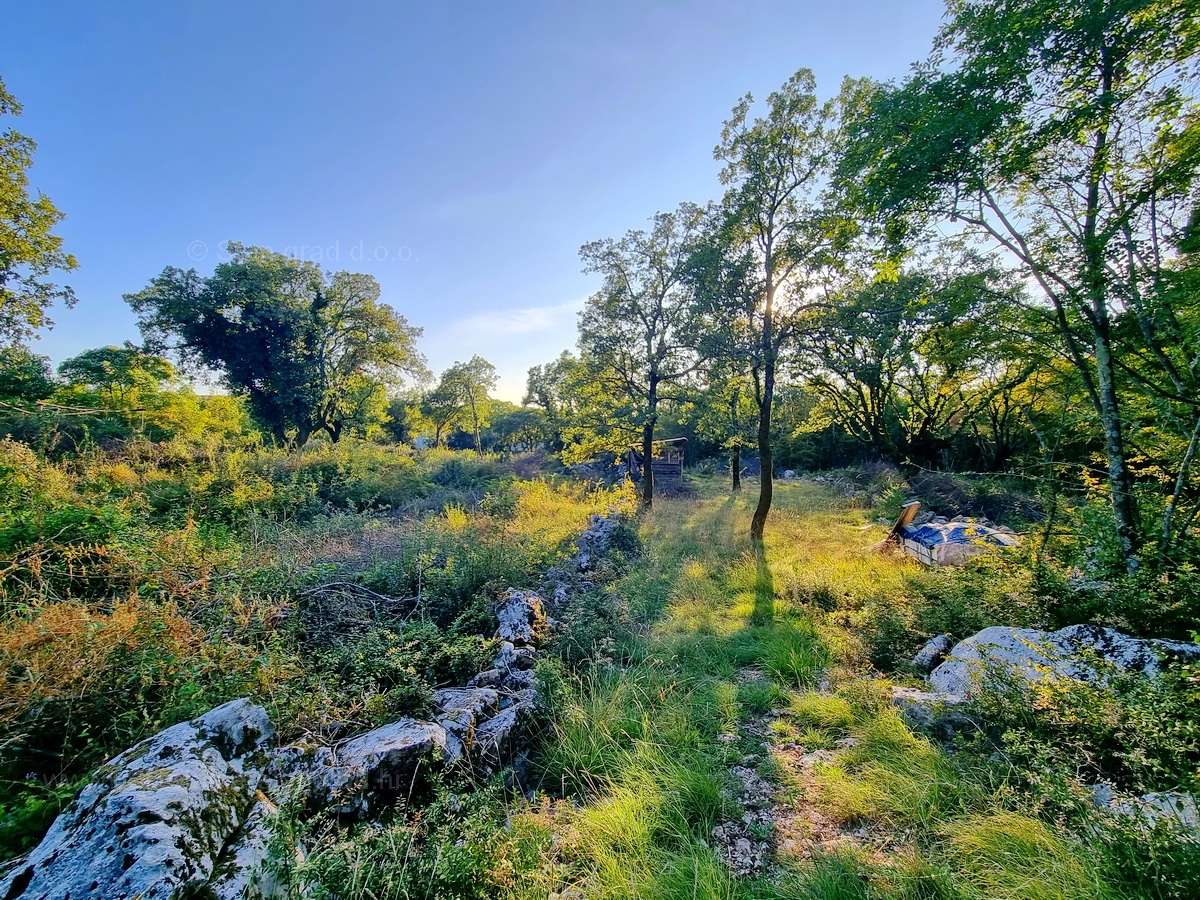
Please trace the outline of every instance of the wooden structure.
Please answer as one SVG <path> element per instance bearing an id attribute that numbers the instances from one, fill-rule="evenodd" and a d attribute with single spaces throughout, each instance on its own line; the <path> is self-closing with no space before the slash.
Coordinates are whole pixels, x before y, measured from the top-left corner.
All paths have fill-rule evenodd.
<path id="1" fill-rule="evenodd" d="M 920 508 L 920 501 L 909 501 L 902 505 L 901 509 L 901 513 L 897 521 L 889 533 L 884 542 L 894 542 L 901 543 L 902 539 L 902 530 L 907 526 L 911 525 L 917 514 Z"/>
<path id="2" fill-rule="evenodd" d="M 653 442 L 653 454 L 651 466 L 655 486 L 668 488 L 682 486 L 683 478 L 684 453 L 687 441 L 686 437 L 657 441 Z M 632 480 L 636 483 L 641 481 L 643 460 L 640 444 L 632 445 L 627 454 L 627 469 Z"/>

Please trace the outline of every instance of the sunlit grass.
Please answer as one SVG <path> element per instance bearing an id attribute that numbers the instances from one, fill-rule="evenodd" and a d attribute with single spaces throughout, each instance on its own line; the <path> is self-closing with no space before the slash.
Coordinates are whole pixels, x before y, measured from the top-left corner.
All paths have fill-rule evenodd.
<path id="1" fill-rule="evenodd" d="M 972 769 L 908 727 L 891 704 L 888 684 L 871 676 L 852 624 L 857 611 L 872 604 L 902 603 L 910 563 L 865 550 L 880 534 L 864 527 L 864 514 L 812 484 L 780 485 L 763 547 L 752 547 L 747 534 L 752 497 L 728 499 L 716 481 L 701 484 L 696 500 L 660 500 L 640 525 L 647 555 L 617 586 L 639 628 L 625 670 L 587 680 L 572 699 L 547 752 L 547 783 L 587 799 L 571 826 L 577 838 L 573 882 L 589 897 L 887 898 L 1102 897 L 1093 855 L 1038 819 L 1008 812 L 1013 796 L 1002 768 Z M 759 772 L 783 780 L 781 797 L 798 796 L 850 830 L 866 827 L 872 835 L 890 835 L 887 855 L 853 843 L 756 881 L 733 878 L 708 847 L 711 828 L 729 813 L 729 768 L 741 764 L 747 720 L 765 716 L 757 733 L 806 752 L 824 750 L 832 762 L 816 762 L 805 780 L 789 773 L 785 759 L 765 760 Z"/>

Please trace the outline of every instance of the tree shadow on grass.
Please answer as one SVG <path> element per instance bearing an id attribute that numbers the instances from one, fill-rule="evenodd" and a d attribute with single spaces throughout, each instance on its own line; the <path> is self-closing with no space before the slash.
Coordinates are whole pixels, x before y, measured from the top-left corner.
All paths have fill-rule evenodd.
<path id="1" fill-rule="evenodd" d="M 756 564 L 756 574 L 754 596 L 754 608 L 749 622 L 753 626 L 761 627 L 772 624 L 775 618 L 775 591 L 773 574 L 767 561 L 765 547 L 762 541 L 754 541 L 754 549 Z"/>

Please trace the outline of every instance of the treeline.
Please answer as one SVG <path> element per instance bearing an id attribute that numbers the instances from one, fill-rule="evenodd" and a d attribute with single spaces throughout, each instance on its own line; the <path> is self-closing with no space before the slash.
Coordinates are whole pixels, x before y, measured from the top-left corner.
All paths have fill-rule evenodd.
<path id="1" fill-rule="evenodd" d="M 369 275 L 347 272 L 325 273 L 315 264 L 253 247 L 229 244 L 230 258 L 208 277 L 169 266 L 143 290 L 125 298 L 139 315 L 143 344 L 91 349 L 51 369 L 49 362 L 14 337 L 0 351 L 0 425 L 7 434 L 54 456 L 137 437 L 153 441 L 180 439 L 213 445 L 227 440 L 272 442 L 279 447 L 302 446 L 315 436 L 336 442 L 349 433 L 372 439 L 487 449 L 528 449 L 547 442 L 540 414 L 489 398 L 497 380 L 494 366 L 478 356 L 449 367 L 434 384 L 416 344 L 421 332 L 380 299 L 379 284 Z M 227 395 L 197 395 L 186 376 L 199 375 L 226 388 Z"/>
<path id="2" fill-rule="evenodd" d="M 0 277 L 0 338 L 6 346 L 0 388 L 5 431 L 40 448 L 69 450 L 106 435 L 229 434 L 291 446 L 345 435 L 486 449 L 550 448 L 571 462 L 642 447 L 642 502 L 653 502 L 652 443 L 663 436 L 689 436 L 691 456 L 726 455 L 735 478 L 748 454 L 763 473 L 880 460 L 905 468 L 1022 474 L 1078 507 L 1106 508 L 1089 564 L 1126 571 L 1173 571 L 1197 557 L 1200 504 L 1200 124 L 1196 88 L 1200 25 L 1194 3 L 1178 0 L 955 2 L 929 56 L 898 84 L 846 79 L 835 97 L 821 99 L 812 73 L 803 69 L 758 105 L 747 94 L 723 125 L 715 152 L 725 193 L 716 201 L 655 214 L 647 227 L 582 247 L 583 268 L 602 282 L 581 313 L 577 351 L 531 369 L 523 408 L 494 402 L 495 369 L 480 357 L 456 363 L 434 380 L 416 346 L 420 331 L 382 301 L 375 280 L 235 243 L 210 276 L 169 267 L 127 300 L 139 317 L 144 344 L 90 351 L 60 367 L 57 379 L 21 342 L 44 324 L 47 304 L 72 295 L 44 280 L 48 271 L 75 266 L 50 230 L 61 216 L 48 200 L 26 190 L 33 142 L 9 130 L 0 143 L 8 201 Z M 221 382 L 230 396 L 200 398 L 187 391 L 169 359 Z M 772 479 L 763 477 L 751 532 L 761 539 L 772 498 Z M 0 85 L 0 113 L 20 112 Z"/>
<path id="3" fill-rule="evenodd" d="M 643 503 L 652 502 L 651 442 L 678 429 L 728 450 L 735 473 L 743 448 L 754 447 L 764 470 L 854 459 L 883 459 L 904 467 L 1020 472 L 1085 492 L 1108 506 L 1101 556 L 1125 571 L 1174 568 L 1196 557 L 1200 483 L 1194 463 L 1200 437 L 1200 123 L 1195 90 L 1200 23 L 1194 4 L 1172 0 L 1113 2 L 952 2 L 932 54 L 899 84 L 847 79 L 834 99 L 820 100 L 812 73 L 802 69 L 758 107 L 748 94 L 734 109 L 715 149 L 725 193 L 705 207 L 688 204 L 654 216 L 649 227 L 582 247 L 584 267 L 604 280 L 581 314 L 578 353 L 530 370 L 528 401 L 540 406 L 569 456 L 641 443 L 647 463 L 641 486 Z M 762 478 L 751 536 L 761 538 L 771 500 L 771 478 Z"/>

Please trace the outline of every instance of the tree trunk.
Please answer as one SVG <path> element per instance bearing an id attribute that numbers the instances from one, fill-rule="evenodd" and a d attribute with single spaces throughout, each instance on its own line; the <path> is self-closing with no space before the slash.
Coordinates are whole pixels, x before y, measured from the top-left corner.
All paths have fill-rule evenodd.
<path id="1" fill-rule="evenodd" d="M 758 444 L 760 459 L 760 486 L 758 502 L 751 523 L 751 541 L 762 541 L 765 530 L 765 524 L 773 501 L 773 459 L 770 439 L 775 373 L 775 364 L 773 359 L 769 359 L 764 366 L 764 388 L 759 413 Z"/>
<path id="2" fill-rule="evenodd" d="M 762 331 L 760 341 L 760 350 L 763 367 L 763 389 L 759 399 L 758 444 L 760 460 L 760 486 L 758 502 L 751 521 L 751 542 L 762 542 L 766 521 L 772 504 L 773 494 L 773 459 L 770 440 L 776 361 L 773 309 L 775 288 L 773 267 L 774 261 L 771 245 L 767 244 L 765 255 L 765 301 L 762 316 Z"/>
<path id="3" fill-rule="evenodd" d="M 1108 478 L 1116 528 L 1127 570 L 1130 574 L 1137 569 L 1137 554 L 1142 541 L 1132 480 L 1125 455 L 1120 413 L 1115 383 L 1111 344 L 1106 315 L 1095 323 L 1097 386 L 1101 401 L 1099 413 L 1101 417 L 1108 463 Z"/>
<path id="4" fill-rule="evenodd" d="M 1116 388 L 1106 290 L 1105 240 L 1099 235 L 1098 222 L 1102 180 L 1108 164 L 1114 66 L 1108 52 L 1102 54 L 1102 87 L 1100 99 L 1104 114 L 1103 124 L 1095 133 L 1088 183 L 1086 216 L 1083 225 L 1085 272 L 1095 353 L 1097 399 L 1106 448 L 1109 486 L 1117 533 L 1127 571 L 1133 573 L 1139 565 L 1136 556 L 1141 544 L 1141 534 L 1131 476 L 1124 451 L 1121 419 Z"/>
<path id="5" fill-rule="evenodd" d="M 653 468 L 653 450 L 654 434 L 657 416 L 657 391 L 658 377 L 653 371 L 650 375 L 647 399 L 648 409 L 648 414 L 643 427 L 642 442 L 642 453 L 641 506 L 647 509 L 652 506 L 654 481 Z"/>
<path id="6" fill-rule="evenodd" d="M 738 418 L 738 407 L 740 400 L 740 389 L 736 388 L 732 391 L 730 406 L 732 432 L 735 443 L 732 449 L 730 463 L 732 485 L 731 490 L 736 493 L 741 491 L 741 463 L 740 444 L 735 442 L 740 441 L 740 424 Z"/>

